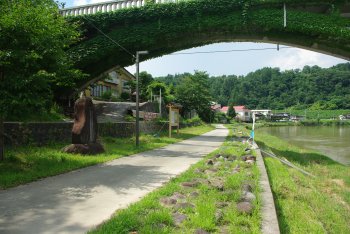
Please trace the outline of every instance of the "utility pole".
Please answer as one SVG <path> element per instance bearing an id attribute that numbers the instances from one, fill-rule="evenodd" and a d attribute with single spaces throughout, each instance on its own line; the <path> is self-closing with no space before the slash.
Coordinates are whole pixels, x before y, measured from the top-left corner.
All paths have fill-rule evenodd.
<path id="1" fill-rule="evenodd" d="M 136 128 L 135 126 L 136 134 L 136 147 L 139 147 L 139 111 L 139 56 L 142 55 L 148 54 L 148 51 L 137 51 L 136 54 Z"/>
<path id="2" fill-rule="evenodd" d="M 162 91 L 160 88 L 160 95 L 159 104 L 159 108 L 160 118 L 162 116 L 162 112 L 161 108 L 162 102 Z"/>

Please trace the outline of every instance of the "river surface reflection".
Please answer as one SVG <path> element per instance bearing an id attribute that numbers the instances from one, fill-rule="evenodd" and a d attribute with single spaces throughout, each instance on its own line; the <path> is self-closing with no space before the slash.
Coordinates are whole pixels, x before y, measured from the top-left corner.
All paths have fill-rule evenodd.
<path id="1" fill-rule="evenodd" d="M 318 151 L 326 155 L 334 160 L 339 162 L 343 164 L 350 165 L 350 127 L 336 126 L 281 126 L 277 127 L 269 127 L 257 129 L 257 134 L 260 132 L 264 132 L 281 138 L 288 141 L 290 143 L 304 148 Z"/>

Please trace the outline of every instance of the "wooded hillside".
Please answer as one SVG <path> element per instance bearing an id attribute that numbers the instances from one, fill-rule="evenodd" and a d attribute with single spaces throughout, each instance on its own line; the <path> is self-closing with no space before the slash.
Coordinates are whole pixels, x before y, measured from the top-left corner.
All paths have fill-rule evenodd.
<path id="1" fill-rule="evenodd" d="M 317 110 L 328 109 L 350 109 L 350 62 L 344 64 L 340 64 L 330 68 L 321 68 L 317 66 L 306 66 L 301 70 L 280 71 L 278 68 L 264 68 L 250 73 L 245 76 L 240 76 L 230 75 L 226 76 L 210 77 L 210 89 L 214 100 L 226 106 L 230 101 L 237 105 L 245 105 L 251 108 L 258 108 L 281 109 L 292 107 L 296 109 L 313 109 Z M 156 79 L 175 86 L 189 73 L 185 74 L 169 75 L 165 77 L 159 77 Z"/>

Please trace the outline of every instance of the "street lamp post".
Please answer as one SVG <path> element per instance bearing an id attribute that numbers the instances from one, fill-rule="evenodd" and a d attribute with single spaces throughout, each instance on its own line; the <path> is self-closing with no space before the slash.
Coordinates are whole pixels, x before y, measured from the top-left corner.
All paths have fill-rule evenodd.
<path id="1" fill-rule="evenodd" d="M 136 54 L 136 130 L 136 147 L 139 147 L 139 56 L 142 55 L 148 54 L 148 51 L 137 51 Z"/>

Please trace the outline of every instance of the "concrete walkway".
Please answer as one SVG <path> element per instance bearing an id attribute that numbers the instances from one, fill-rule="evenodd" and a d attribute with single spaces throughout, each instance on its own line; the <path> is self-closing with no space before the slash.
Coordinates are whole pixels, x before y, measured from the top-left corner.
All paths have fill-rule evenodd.
<path id="1" fill-rule="evenodd" d="M 84 233 L 107 219 L 118 209 L 126 207 L 130 204 L 137 201 L 151 191 L 161 186 L 164 182 L 186 170 L 193 164 L 197 162 L 204 156 L 220 146 L 228 134 L 228 130 L 221 125 L 217 125 L 217 129 L 197 137 L 150 151 L 119 159 L 103 164 L 52 177 L 39 181 L 0 192 L 0 233 Z"/>

